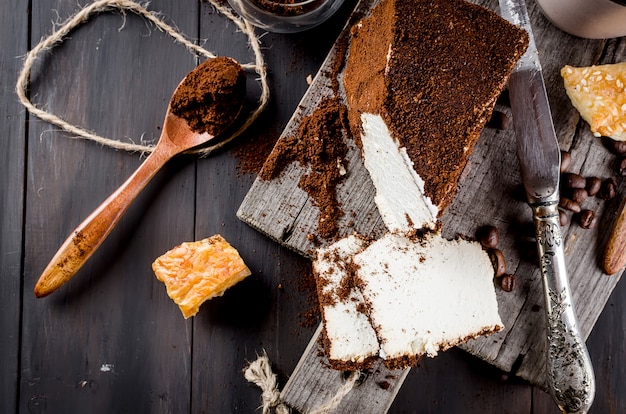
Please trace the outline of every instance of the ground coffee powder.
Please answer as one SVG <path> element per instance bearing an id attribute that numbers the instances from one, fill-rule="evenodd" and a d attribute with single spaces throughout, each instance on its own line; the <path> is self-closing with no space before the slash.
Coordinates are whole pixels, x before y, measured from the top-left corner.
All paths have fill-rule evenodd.
<path id="1" fill-rule="evenodd" d="M 345 172 L 343 166 L 348 148 L 342 137 L 347 130 L 347 114 L 345 106 L 335 98 L 324 98 L 312 113 L 303 119 L 295 135 L 279 140 L 274 150 L 268 158 L 260 174 L 260 179 L 269 180 L 275 178 L 283 171 L 286 166 L 295 161 L 304 167 L 309 167 L 310 171 L 301 177 L 299 186 L 310 195 L 314 204 L 320 209 L 320 217 L 318 223 L 318 236 L 325 238 L 330 238 L 337 234 L 337 219 L 342 216 L 343 212 L 336 198 L 336 189 Z"/>
<path id="2" fill-rule="evenodd" d="M 217 135 L 225 130 L 237 117 L 245 99 L 246 93 L 246 79 L 244 71 L 240 64 L 231 58 L 223 57 L 217 57 L 206 61 L 198 66 L 186 76 L 177 89 L 171 99 L 170 106 L 172 113 L 187 120 L 192 130 L 196 132 Z"/>

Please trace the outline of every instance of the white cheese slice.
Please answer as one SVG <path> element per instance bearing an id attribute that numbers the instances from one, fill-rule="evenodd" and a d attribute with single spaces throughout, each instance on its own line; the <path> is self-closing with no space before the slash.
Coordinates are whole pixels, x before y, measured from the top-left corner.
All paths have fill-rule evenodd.
<path id="1" fill-rule="evenodd" d="M 335 362 L 360 363 L 373 356 L 393 361 L 416 361 L 423 355 L 434 356 L 441 351 L 480 335 L 492 333 L 502 329 L 493 281 L 494 271 L 488 255 L 478 243 L 461 239 L 449 241 L 434 233 L 429 233 L 419 240 L 414 240 L 399 234 L 389 233 L 370 243 L 358 237 L 350 236 L 318 251 L 313 266 L 317 278 L 327 339 L 326 346 L 328 359 Z M 348 277 L 354 278 L 347 285 Z"/>
<path id="2" fill-rule="evenodd" d="M 347 268 L 352 257 L 363 249 L 365 241 L 354 236 L 349 236 L 325 248 L 317 250 L 316 259 L 313 263 L 313 269 L 317 277 L 318 288 L 320 292 L 320 302 L 324 319 L 326 336 L 329 344 L 327 357 L 332 360 L 361 363 L 369 357 L 378 355 L 379 347 L 375 332 L 370 323 L 368 318 L 361 309 L 364 303 L 360 290 L 352 289 L 344 298 L 337 294 L 342 291 L 342 283 L 351 276 Z M 330 302 L 325 298 L 331 298 Z"/>
<path id="3" fill-rule="evenodd" d="M 460 239 L 449 241 L 434 233 L 427 234 L 421 241 L 413 241 L 401 235 L 389 233 L 371 244 L 353 259 L 358 268 L 358 276 L 362 282 L 361 288 L 364 299 L 368 303 L 371 321 L 376 331 L 386 358 L 391 359 L 407 356 L 436 355 L 439 350 L 444 350 L 478 335 L 497 331 L 503 328 L 498 310 L 493 280 L 493 268 L 487 253 L 482 249 L 479 243 Z"/>
<path id="4" fill-rule="evenodd" d="M 438 213 L 438 209 L 424 193 L 424 181 L 414 170 L 413 163 L 408 156 L 405 149 L 392 137 L 386 124 L 380 115 L 364 113 L 361 117 L 363 131 L 361 136 L 364 164 L 369 173 L 376 190 L 375 201 L 384 223 L 391 232 L 425 228 L 434 229 Z"/>

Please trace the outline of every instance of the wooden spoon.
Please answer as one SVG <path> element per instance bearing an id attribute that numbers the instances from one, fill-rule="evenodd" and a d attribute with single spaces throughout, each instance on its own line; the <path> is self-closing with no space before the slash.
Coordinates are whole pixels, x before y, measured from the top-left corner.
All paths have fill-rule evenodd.
<path id="1" fill-rule="evenodd" d="M 178 86 L 169 103 L 166 113 L 161 135 L 157 145 L 152 153 L 131 176 L 73 231 L 57 252 L 43 272 L 35 286 L 34 293 L 36 297 L 43 297 L 50 294 L 69 280 L 75 274 L 102 243 L 140 192 L 164 165 L 169 160 L 176 155 L 210 141 L 230 125 L 238 115 L 245 98 L 245 75 L 240 65 L 232 59 L 222 57 L 208 60 L 189 73 Z M 192 119 L 189 111 L 195 111 L 201 119 Z M 203 130 L 198 130 L 198 120 L 204 126 Z M 188 120 L 195 126 L 193 130 Z M 203 89 L 207 93 L 200 93 Z"/>

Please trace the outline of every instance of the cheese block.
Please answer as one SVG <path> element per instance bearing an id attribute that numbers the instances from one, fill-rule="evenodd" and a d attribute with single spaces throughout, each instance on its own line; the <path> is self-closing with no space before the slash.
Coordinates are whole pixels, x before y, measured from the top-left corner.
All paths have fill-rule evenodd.
<path id="1" fill-rule="evenodd" d="M 436 219 L 453 200 L 461 174 L 499 95 L 504 88 L 510 73 L 528 45 L 528 35 L 520 28 L 511 24 L 490 10 L 462 0 L 381 0 L 368 17 L 363 19 L 353 27 L 343 83 L 346 92 L 350 130 L 363 151 L 364 162 L 376 189 L 376 203 L 389 230 L 434 228 Z"/>
<path id="2" fill-rule="evenodd" d="M 480 335 L 493 333 L 503 328 L 496 301 L 493 265 L 479 243 L 463 239 L 447 240 L 440 235 L 438 219 L 453 200 L 462 173 L 483 128 L 514 66 L 527 47 L 528 34 L 488 9 L 460 0 L 381 0 L 368 16 L 353 26 L 343 81 L 346 94 L 350 129 L 376 190 L 375 201 L 388 232 L 378 240 L 366 240 L 357 236 L 350 236 L 316 252 L 314 266 L 324 323 L 325 349 L 332 367 L 342 369 L 367 366 L 374 356 L 381 357 L 389 368 L 400 368 L 415 365 L 423 355 L 435 356 L 438 352 Z"/>
<path id="3" fill-rule="evenodd" d="M 318 250 L 313 268 L 318 282 L 325 332 L 325 347 L 331 366 L 337 369 L 363 368 L 375 356 L 381 357 L 389 368 L 401 368 L 415 365 L 423 355 L 434 356 L 439 352 L 478 336 L 496 332 L 504 328 L 499 315 L 493 279 L 494 271 L 488 255 L 478 243 L 461 239 L 447 241 L 435 233 L 430 232 L 417 238 L 390 233 L 375 241 L 370 242 L 354 236 L 347 237 L 326 248 Z"/>

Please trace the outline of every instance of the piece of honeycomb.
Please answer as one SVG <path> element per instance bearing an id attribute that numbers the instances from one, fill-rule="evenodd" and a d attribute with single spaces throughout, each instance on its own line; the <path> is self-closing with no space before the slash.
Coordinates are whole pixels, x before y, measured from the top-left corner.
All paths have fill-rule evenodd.
<path id="1" fill-rule="evenodd" d="M 185 242 L 165 253 L 154 261 L 152 266 L 157 278 L 165 284 L 168 296 L 178 305 L 185 318 L 189 318 L 197 313 L 201 304 L 211 298 L 223 295 L 226 290 L 251 274 L 250 270 L 245 264 L 237 251 L 220 235 L 213 236 L 196 242 Z"/>
<path id="2" fill-rule="evenodd" d="M 574 106 L 589 125 L 591 130 L 595 136 L 605 136 L 620 141 L 626 141 L 626 62 L 621 63 L 584 67 L 564 66 L 560 72 L 564 80 L 566 92 Z"/>

